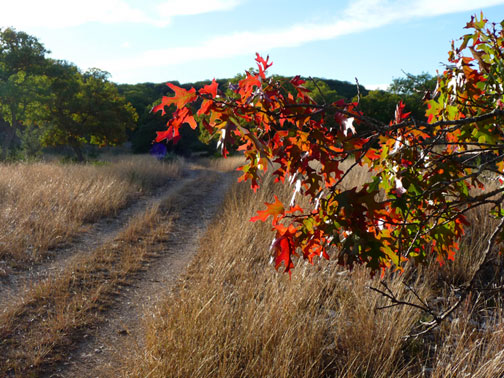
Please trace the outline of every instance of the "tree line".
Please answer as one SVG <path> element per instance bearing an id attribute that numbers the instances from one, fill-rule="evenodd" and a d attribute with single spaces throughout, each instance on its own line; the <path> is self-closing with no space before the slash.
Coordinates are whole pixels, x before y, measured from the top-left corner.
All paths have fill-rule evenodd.
<path id="1" fill-rule="evenodd" d="M 84 72 L 69 61 L 52 59 L 47 56 L 49 52 L 37 38 L 26 33 L 12 28 L 0 29 L 0 160 L 37 157 L 45 147 L 70 150 L 76 160 L 83 161 L 90 146 L 116 146 L 130 141 L 132 151 L 136 153 L 150 152 L 157 132 L 164 129 L 167 120 L 175 109 L 167 107 L 165 115 L 150 112 L 152 108 L 159 104 L 159 99 L 170 91 L 164 83 L 115 84 L 111 81 L 109 73 L 95 67 Z M 387 91 L 380 90 L 370 91 L 364 87 L 344 81 L 315 78 L 306 79 L 316 101 L 330 103 L 342 99 L 347 101 L 358 99 L 364 112 L 377 119 L 386 119 L 401 97 L 408 107 L 420 120 L 423 116 L 422 97 L 425 90 L 432 90 L 436 80 L 427 74 L 411 75 L 393 81 Z M 178 144 L 169 143 L 166 150 L 178 154 L 188 155 L 197 152 L 209 154 L 215 152 L 216 142 L 201 125 L 195 131 L 187 127 L 180 131 L 184 134 Z M 232 78 L 217 80 L 220 88 L 229 88 L 238 83 L 245 75 L 237 75 Z M 187 89 L 194 87 L 198 89 L 208 85 L 210 81 L 181 84 L 173 80 L 171 83 Z"/>

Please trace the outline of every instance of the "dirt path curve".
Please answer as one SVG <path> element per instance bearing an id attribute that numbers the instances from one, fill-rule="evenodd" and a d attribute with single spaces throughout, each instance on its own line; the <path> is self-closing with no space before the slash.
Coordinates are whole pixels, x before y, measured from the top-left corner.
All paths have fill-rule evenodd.
<path id="1" fill-rule="evenodd" d="M 144 344 L 142 325 L 142 320 L 147 308 L 152 308 L 171 288 L 180 274 L 184 271 L 197 249 L 199 240 L 206 229 L 210 220 L 215 216 L 230 185 L 236 178 L 236 174 L 212 171 L 208 171 L 200 176 L 193 177 L 194 187 L 190 191 L 187 184 L 179 186 L 164 198 L 172 194 L 184 204 L 177 211 L 165 249 L 161 255 L 148 263 L 144 272 L 138 274 L 133 284 L 122 289 L 115 304 L 107 311 L 106 320 L 97 328 L 89 331 L 82 343 L 64 362 L 55 367 L 48 377 L 102 377 L 106 373 L 111 375 L 117 365 L 118 357 L 131 346 Z"/>
<path id="2" fill-rule="evenodd" d="M 68 266 L 79 256 L 90 253 L 98 247 L 113 239 L 121 228 L 132 218 L 171 193 L 175 193 L 182 187 L 203 174 L 203 170 L 189 166 L 189 168 L 184 170 L 181 178 L 171 180 L 165 185 L 157 189 L 150 195 L 142 196 L 128 206 L 118 211 L 116 215 L 104 218 L 88 226 L 87 230 L 75 236 L 72 241 L 51 251 L 52 257 L 46 261 L 32 266 L 28 270 L 14 271 L 7 276 L 0 279 L 0 308 L 22 296 L 23 291 L 32 285 L 50 276 L 56 276 Z"/>

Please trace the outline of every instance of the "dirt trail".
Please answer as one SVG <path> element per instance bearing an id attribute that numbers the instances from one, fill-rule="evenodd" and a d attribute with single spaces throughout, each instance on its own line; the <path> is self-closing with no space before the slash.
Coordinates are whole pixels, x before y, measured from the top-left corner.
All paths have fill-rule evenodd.
<path id="1" fill-rule="evenodd" d="M 173 204 L 177 209 L 176 217 L 172 221 L 171 231 L 161 255 L 146 263 L 145 270 L 137 275 L 133 284 L 122 288 L 115 304 L 105 313 L 106 320 L 95 329 L 88 331 L 79 346 L 60 364 L 52 368 L 47 377 L 102 377 L 105 371 L 111 374 L 122 351 L 135 345 L 143 345 L 142 319 L 147 308 L 151 308 L 171 289 L 177 278 L 184 270 L 197 249 L 199 240 L 211 220 L 218 210 L 228 187 L 237 177 L 232 173 L 210 171 L 192 173 L 190 177 L 171 188 L 171 190 L 153 199 L 152 203 L 169 199 L 181 202 Z"/>
<path id="2" fill-rule="evenodd" d="M 72 241 L 51 251 L 51 257 L 44 262 L 33 265 L 28 270 L 12 271 L 8 276 L 0 278 L 0 308 L 20 297 L 24 291 L 35 283 L 43 280 L 50 276 L 56 276 L 81 255 L 90 253 L 98 247 L 113 239 L 125 224 L 136 215 L 141 213 L 164 197 L 176 192 L 185 185 L 203 174 L 203 170 L 192 167 L 184 171 L 181 178 L 171 180 L 165 185 L 155 190 L 152 194 L 141 197 L 130 205 L 118 211 L 115 216 L 107 217 L 87 226 L 87 230 L 75 236 Z"/>

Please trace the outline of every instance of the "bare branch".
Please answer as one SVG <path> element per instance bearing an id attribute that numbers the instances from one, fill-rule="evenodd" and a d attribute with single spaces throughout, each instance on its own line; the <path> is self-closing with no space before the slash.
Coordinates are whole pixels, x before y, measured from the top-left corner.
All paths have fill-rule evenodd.
<path id="1" fill-rule="evenodd" d="M 504 218 L 502 218 L 494 230 L 487 243 L 487 245 L 480 263 L 477 268 L 473 273 L 469 282 L 463 289 L 459 298 L 452 306 L 434 318 L 433 322 L 426 323 L 427 328 L 421 332 L 407 336 L 408 338 L 415 337 L 428 333 L 454 312 L 467 297 L 469 293 L 473 291 L 475 285 L 476 279 L 489 259 L 490 253 L 499 235 L 504 230 Z"/>

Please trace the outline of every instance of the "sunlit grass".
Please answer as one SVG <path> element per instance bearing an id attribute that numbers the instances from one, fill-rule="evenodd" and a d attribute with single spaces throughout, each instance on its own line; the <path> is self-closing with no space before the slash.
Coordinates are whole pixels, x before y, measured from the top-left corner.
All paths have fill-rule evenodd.
<path id="1" fill-rule="evenodd" d="M 44 163 L 0 164 L 0 259 L 5 259 L 21 268 L 25 262 L 42 260 L 49 249 L 68 241 L 81 230 L 83 224 L 114 214 L 134 198 L 159 186 L 180 175 L 183 164 L 178 161 L 171 163 L 162 163 L 149 156 L 120 157 L 108 163 L 95 165 Z"/>
<path id="2" fill-rule="evenodd" d="M 266 223 L 251 223 L 249 219 L 264 202 L 273 200 L 272 187 L 268 181 L 255 196 L 245 185 L 236 185 L 228 196 L 222 211 L 202 240 L 199 252 L 188 272 L 171 295 L 146 314 L 147 323 L 146 346 L 125 360 L 124 374 L 129 376 L 172 377 L 312 377 L 327 376 L 350 377 L 435 377 L 464 376 L 497 377 L 504 372 L 504 350 L 501 314 L 504 307 L 502 301 L 490 300 L 475 303 L 474 296 L 437 330 L 423 337 L 413 338 L 405 337 L 421 329 L 421 322 L 430 318 L 413 307 L 405 306 L 377 309 L 389 303 L 385 298 L 370 290 L 369 286 L 379 287 L 379 277 L 371 278 L 368 271 L 363 268 L 346 271 L 333 262 L 318 261 L 314 267 L 299 260 L 290 280 L 287 274 L 277 273 L 269 262 L 269 247 L 273 234 Z M 450 283 L 463 281 L 462 273 L 475 269 L 493 223 L 481 221 L 482 212 L 473 212 L 470 216 L 474 226 L 466 235 L 459 256 L 459 261 L 440 268 L 436 262 L 424 268 L 409 266 L 404 274 L 387 277 L 388 287 L 400 298 L 414 303 L 417 299 L 404 283 L 413 286 L 417 295 L 441 306 L 449 306 Z M 289 197 L 291 188 L 284 187 L 281 196 L 285 199 Z M 354 183 L 366 172 L 355 172 L 359 177 L 348 178 Z"/>

